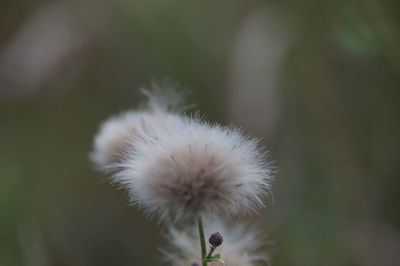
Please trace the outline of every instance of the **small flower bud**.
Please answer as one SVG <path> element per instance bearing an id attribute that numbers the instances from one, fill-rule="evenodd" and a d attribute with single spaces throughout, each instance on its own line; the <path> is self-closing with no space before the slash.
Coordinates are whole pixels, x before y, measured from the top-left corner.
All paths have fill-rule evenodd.
<path id="1" fill-rule="evenodd" d="M 223 239 L 222 235 L 218 232 L 211 234 L 210 239 L 209 237 L 209 242 L 212 246 L 216 247 L 221 245 L 223 243 Z"/>

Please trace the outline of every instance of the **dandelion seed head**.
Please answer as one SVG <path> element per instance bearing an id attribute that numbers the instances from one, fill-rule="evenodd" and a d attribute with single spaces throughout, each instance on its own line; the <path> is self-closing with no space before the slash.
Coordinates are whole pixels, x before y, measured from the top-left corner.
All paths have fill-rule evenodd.
<path id="1" fill-rule="evenodd" d="M 185 95 L 178 92 L 173 88 L 162 90 L 156 83 L 152 83 L 150 90 L 142 90 L 143 94 L 147 97 L 147 101 L 137 110 L 132 110 L 124 112 L 118 115 L 113 116 L 101 124 L 98 134 L 95 137 L 93 150 L 89 157 L 97 168 L 105 172 L 110 172 L 114 170 L 115 163 L 119 163 L 126 153 L 135 149 L 134 146 L 141 135 L 149 133 L 153 128 L 162 126 L 164 124 L 168 124 L 170 119 L 174 119 L 175 116 L 179 116 L 178 112 L 184 109 L 183 103 Z"/>
<path id="2" fill-rule="evenodd" d="M 161 218 L 168 215 L 179 219 L 183 216 L 194 216 L 200 213 L 209 214 L 225 214 L 229 215 L 244 214 L 258 210 L 263 204 L 263 196 L 270 190 L 271 182 L 271 171 L 265 161 L 264 155 L 257 147 L 256 141 L 245 137 L 237 130 L 225 128 L 218 125 L 210 125 L 195 118 L 181 117 L 174 117 L 168 123 L 155 128 L 145 134 L 141 133 L 140 141 L 136 143 L 135 149 L 129 152 L 122 163 L 117 164 L 121 171 L 114 175 L 114 181 L 129 189 L 130 201 L 144 208 L 148 214 L 158 214 Z"/>
<path id="3" fill-rule="evenodd" d="M 112 117 L 100 125 L 100 129 L 94 140 L 94 148 L 90 155 L 90 158 L 97 168 L 106 172 L 111 169 L 113 164 L 120 162 L 126 152 L 133 149 L 135 144 L 140 136 L 139 132 L 148 131 L 152 128 L 164 123 L 168 123 L 168 121 L 174 115 L 167 113 L 161 112 L 133 111 L 129 111 Z"/>
<path id="4" fill-rule="evenodd" d="M 263 265 L 268 261 L 269 253 L 262 249 L 266 242 L 262 235 L 255 229 L 243 224 L 232 226 L 227 226 L 218 219 L 205 220 L 205 231 L 206 235 L 210 235 L 213 231 L 219 231 L 224 237 L 224 241 L 222 245 L 216 249 L 215 253 L 220 253 L 222 258 L 227 266 L 250 266 Z M 197 263 L 201 265 L 199 240 L 198 239 L 197 227 L 194 226 L 185 231 L 174 228 L 170 229 L 166 237 L 170 245 L 167 249 L 162 250 L 165 259 L 171 266 L 185 266 L 193 263 Z M 214 266 L 218 266 L 222 264 L 216 262 L 212 262 L 207 265 Z"/>

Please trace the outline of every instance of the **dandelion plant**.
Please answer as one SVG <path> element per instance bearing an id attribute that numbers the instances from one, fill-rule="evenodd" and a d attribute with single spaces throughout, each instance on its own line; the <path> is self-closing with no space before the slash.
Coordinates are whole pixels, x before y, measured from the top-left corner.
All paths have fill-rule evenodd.
<path id="1" fill-rule="evenodd" d="M 211 265 L 224 263 L 229 261 L 229 265 L 257 265 L 253 263 L 264 256 L 251 255 L 257 245 L 256 237 L 251 233 L 237 228 L 233 231 L 226 227 L 220 218 L 216 223 L 216 217 L 235 217 L 256 212 L 264 206 L 263 199 L 269 195 L 271 189 L 272 173 L 263 151 L 259 149 L 257 141 L 244 135 L 239 129 L 206 122 L 197 115 L 190 117 L 179 112 L 181 108 L 175 103 L 182 98 L 174 92 L 171 99 L 162 94 L 145 92 L 149 100 L 145 108 L 129 111 L 113 117 L 103 123 L 95 139 L 95 143 L 91 158 L 97 168 L 109 175 L 112 183 L 128 191 L 130 203 L 139 207 L 149 216 L 161 221 L 167 219 L 172 222 L 169 240 L 176 249 L 172 252 L 164 252 L 171 265 Z M 187 220 L 196 223 L 197 238 L 192 227 L 186 229 L 189 233 L 184 236 L 174 228 L 180 224 L 187 224 Z M 221 252 L 216 251 L 224 242 Z M 206 243 L 206 232 L 210 243 Z"/>

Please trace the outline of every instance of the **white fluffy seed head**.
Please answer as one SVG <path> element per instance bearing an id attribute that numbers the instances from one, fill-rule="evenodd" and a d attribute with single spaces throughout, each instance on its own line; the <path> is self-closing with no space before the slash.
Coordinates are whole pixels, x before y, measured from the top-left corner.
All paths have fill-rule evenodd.
<path id="1" fill-rule="evenodd" d="M 113 164 L 120 162 L 125 153 L 134 149 L 134 144 L 138 141 L 140 136 L 139 132 L 144 131 L 148 131 L 152 128 L 168 122 L 174 115 L 169 113 L 161 112 L 137 111 L 128 111 L 116 116 L 114 116 L 104 122 L 100 127 L 99 133 L 96 135 L 94 143 L 94 148 L 90 156 L 91 159 L 97 168 L 103 171 L 108 172 L 113 170 Z"/>
<path id="2" fill-rule="evenodd" d="M 141 110 L 131 110 L 112 117 L 101 124 L 100 129 L 94 140 L 94 148 L 90 155 L 91 160 L 98 169 L 107 172 L 114 171 L 115 164 L 121 161 L 125 153 L 130 152 L 135 149 L 134 145 L 138 141 L 140 136 L 139 131 L 145 134 L 155 128 L 169 123 L 176 116 L 180 116 L 172 112 L 186 108 L 182 106 L 185 95 L 172 89 L 166 89 L 162 90 L 154 84 L 152 84 L 152 91 L 142 90 L 143 94 L 147 97 L 147 101 Z"/>
<path id="3" fill-rule="evenodd" d="M 149 215 L 157 214 L 162 218 L 168 215 L 178 220 L 184 216 L 195 216 L 200 213 L 207 214 L 223 214 L 230 215 L 245 214 L 256 210 L 263 205 L 262 197 L 270 191 L 271 181 L 271 171 L 266 163 L 264 154 L 258 150 L 256 141 L 246 138 L 236 129 L 230 129 L 208 124 L 196 119 L 176 116 L 167 123 L 151 129 L 150 132 L 140 133 L 140 141 L 136 142 L 135 149 L 129 151 L 122 163 L 115 164 L 120 170 L 114 177 L 114 181 L 128 189 L 131 201 L 145 209 Z"/>
<path id="4" fill-rule="evenodd" d="M 254 229 L 242 224 L 229 227 L 225 225 L 219 220 L 205 220 L 205 233 L 207 239 L 213 232 L 218 232 L 223 236 L 224 240 L 222 245 L 218 247 L 214 253 L 220 253 L 222 258 L 227 266 L 246 266 L 267 265 L 269 254 L 262 249 L 267 243 L 263 237 Z M 166 237 L 170 247 L 162 250 L 165 259 L 171 266 L 187 266 L 196 263 L 201 265 L 199 239 L 197 227 L 193 226 L 186 231 L 183 231 L 172 227 Z M 216 262 L 208 263 L 211 266 L 218 266 L 222 264 Z"/>

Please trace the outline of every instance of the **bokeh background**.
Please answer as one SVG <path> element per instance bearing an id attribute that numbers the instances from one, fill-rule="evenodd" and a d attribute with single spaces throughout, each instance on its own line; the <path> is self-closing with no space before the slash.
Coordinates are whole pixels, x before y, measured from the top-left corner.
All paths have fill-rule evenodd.
<path id="1" fill-rule="evenodd" d="M 262 140 L 279 170 L 275 186 L 275 201 L 257 217 L 248 218 L 275 242 L 272 253 L 272 266 L 391 266 L 400 265 L 399 117 L 400 61 L 400 2 L 395 0 L 265 1 L 100 0 L 13 0 L 0 3 L 0 266 L 39 266 L 163 265 L 157 248 L 164 244 L 162 227 L 144 217 L 136 208 L 127 206 L 125 193 L 109 187 L 104 176 L 92 170 L 88 155 L 99 123 L 111 115 L 136 106 L 142 99 L 138 89 L 149 85 L 151 80 L 168 78 L 179 82 L 184 90 L 191 90 L 189 99 L 210 120 L 236 124 Z"/>

